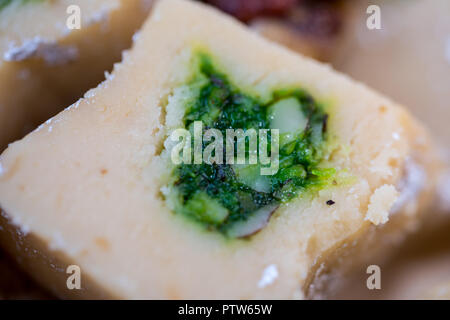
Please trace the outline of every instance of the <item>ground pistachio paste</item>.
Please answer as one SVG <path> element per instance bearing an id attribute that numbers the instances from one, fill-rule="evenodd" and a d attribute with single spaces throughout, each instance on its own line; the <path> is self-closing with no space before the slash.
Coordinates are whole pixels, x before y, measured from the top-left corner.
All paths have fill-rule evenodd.
<path id="1" fill-rule="evenodd" d="M 219 70 L 210 55 L 202 51 L 195 54 L 196 61 L 194 75 L 189 87 L 194 94 L 194 99 L 187 99 L 183 121 L 185 128 L 191 130 L 195 121 L 203 121 L 203 132 L 209 128 L 219 129 L 225 138 L 227 129 L 279 129 L 279 169 L 274 175 L 261 175 L 260 164 L 228 164 L 224 159 L 223 164 L 211 163 L 192 164 L 182 163 L 175 166 L 172 173 L 172 179 L 165 195 L 175 213 L 184 215 L 204 226 L 208 230 L 219 232 L 230 238 L 240 238 L 249 237 L 263 228 L 268 222 L 273 212 L 281 205 L 309 190 L 323 188 L 332 182 L 336 170 L 320 166 L 326 154 L 327 126 L 328 115 L 320 104 L 304 90 L 297 88 L 276 90 L 272 93 L 270 101 L 266 102 L 254 95 L 246 93 L 231 82 L 225 73 Z M 209 145 L 202 141 L 202 147 Z M 270 141 L 270 131 L 266 140 Z"/>

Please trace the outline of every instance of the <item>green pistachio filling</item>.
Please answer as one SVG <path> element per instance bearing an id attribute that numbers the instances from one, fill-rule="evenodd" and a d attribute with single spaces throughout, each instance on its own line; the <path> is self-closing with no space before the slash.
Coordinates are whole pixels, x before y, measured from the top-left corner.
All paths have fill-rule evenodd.
<path id="1" fill-rule="evenodd" d="M 219 232 L 230 238 L 248 237 L 264 227 L 272 214 L 278 207 L 312 189 L 316 190 L 326 187 L 333 179 L 336 171 L 332 168 L 324 168 L 323 161 L 327 152 L 327 123 L 328 115 L 323 106 L 302 88 L 289 88 L 272 92 L 270 101 L 264 101 L 256 95 L 249 94 L 232 83 L 224 72 L 218 69 L 209 55 L 202 52 L 196 55 L 198 63 L 189 87 L 195 97 L 186 104 L 183 120 L 184 126 L 192 130 L 194 121 L 203 121 L 203 132 L 209 128 L 219 129 L 225 138 L 227 129 L 275 129 L 279 129 L 279 169 L 274 175 L 261 175 L 261 164 L 227 164 L 224 159 L 223 164 L 212 163 L 191 164 L 183 163 L 175 166 L 172 173 L 172 181 L 165 196 L 172 202 L 175 213 L 184 215 L 197 222 L 208 230 Z M 208 144 L 203 142 L 203 150 Z M 270 130 L 267 140 L 270 142 Z M 249 155 L 247 149 L 246 154 L 247 161 Z"/>

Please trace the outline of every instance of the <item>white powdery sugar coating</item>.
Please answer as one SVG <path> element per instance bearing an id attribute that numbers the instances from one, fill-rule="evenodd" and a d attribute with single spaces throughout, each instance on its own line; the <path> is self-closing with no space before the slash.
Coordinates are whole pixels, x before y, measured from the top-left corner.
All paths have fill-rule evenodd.
<path id="1" fill-rule="evenodd" d="M 395 132 L 392 134 L 393 139 L 396 140 L 400 140 L 400 136 L 399 133 Z"/>
<path id="2" fill-rule="evenodd" d="M 28 234 L 30 231 L 30 227 L 27 225 L 21 225 L 20 228 L 21 231 L 24 236 Z"/>
<path id="3" fill-rule="evenodd" d="M 93 89 L 91 89 L 84 94 L 84 98 L 87 99 L 94 98 L 96 96 L 96 92 L 95 88 Z"/>
<path id="4" fill-rule="evenodd" d="M 12 224 L 17 227 L 17 232 L 19 236 L 26 236 L 30 231 L 30 229 L 28 225 L 24 224 L 21 218 L 17 216 L 16 216 L 11 219 L 8 218 L 9 222 L 10 220 Z"/>
<path id="5" fill-rule="evenodd" d="M 142 32 L 138 31 L 134 33 L 132 37 L 132 40 L 134 44 L 141 36 L 141 33 Z"/>
<path id="6" fill-rule="evenodd" d="M 54 122 L 54 118 L 51 118 L 49 119 L 35 129 L 34 132 L 36 132 L 41 131 L 46 125 L 47 127 L 48 132 L 52 132 L 53 128 L 52 124 L 59 122 L 59 120 L 55 120 Z"/>
<path id="7" fill-rule="evenodd" d="M 45 42 L 44 40 L 39 37 L 36 37 L 32 39 L 24 42 L 22 46 L 15 46 L 14 44 L 10 44 L 10 46 L 9 50 L 4 53 L 3 59 L 6 61 L 21 61 L 26 59 L 30 57 L 35 53 L 37 49 L 40 44 Z"/>
<path id="8" fill-rule="evenodd" d="M 263 288 L 273 283 L 278 276 L 278 272 L 277 268 L 275 264 L 271 264 L 273 265 L 270 265 L 264 269 L 262 276 L 258 283 L 258 287 L 261 288 Z"/>
<path id="9" fill-rule="evenodd" d="M 46 124 L 42 124 L 38 126 L 33 132 L 37 132 L 41 131 L 41 130 L 44 126 Z"/>
<path id="10" fill-rule="evenodd" d="M 79 99 L 78 101 L 66 108 L 66 110 L 76 109 L 78 108 L 80 103 L 82 99 Z"/>
<path id="11" fill-rule="evenodd" d="M 71 46 L 61 46 L 54 42 L 43 39 L 39 37 L 35 37 L 26 41 L 21 45 L 17 46 L 11 43 L 9 50 L 4 53 L 3 58 L 6 61 L 21 61 L 32 58 L 40 58 L 50 65 L 61 65 L 76 60 L 78 57 L 78 48 Z"/>
<path id="12" fill-rule="evenodd" d="M 0 161 L 0 177 L 4 175 L 6 171 L 2 165 L 1 160 Z"/>
<path id="13" fill-rule="evenodd" d="M 105 71 L 104 74 L 106 80 L 111 80 L 115 78 L 115 75 L 110 73 L 107 71 Z"/>
<path id="14" fill-rule="evenodd" d="M 109 16 L 109 9 L 102 9 L 91 16 L 87 23 L 88 25 L 92 24 L 96 24 L 102 22 L 106 22 Z"/>
<path id="15" fill-rule="evenodd" d="M 64 249 L 66 248 L 66 243 L 62 235 L 58 232 L 54 234 L 54 235 L 51 242 L 49 244 L 49 249 L 53 251 Z"/>

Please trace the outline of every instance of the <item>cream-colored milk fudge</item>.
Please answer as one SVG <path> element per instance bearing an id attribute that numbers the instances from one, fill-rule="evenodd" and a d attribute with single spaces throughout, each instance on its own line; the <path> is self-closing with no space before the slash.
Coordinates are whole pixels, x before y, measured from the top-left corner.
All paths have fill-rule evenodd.
<path id="1" fill-rule="evenodd" d="M 6 149 L 7 144 L 23 136 L 38 125 L 81 97 L 85 91 L 97 85 L 103 80 L 105 71 L 111 71 L 113 63 L 120 61 L 122 50 L 130 47 L 133 35 L 141 25 L 150 10 L 151 0 L 39 0 L 33 1 L 15 0 L 1 2 L 0 9 L 0 150 Z"/>
<path id="2" fill-rule="evenodd" d="M 35 279 L 61 297 L 84 298 L 148 298 L 187 299 L 312 298 L 323 297 L 340 274 L 371 258 L 384 256 L 423 220 L 432 218 L 425 209 L 433 198 L 438 161 L 428 134 L 401 106 L 324 65 L 291 52 L 256 35 L 234 20 L 203 4 L 182 0 L 158 1 L 131 49 L 106 80 L 74 104 L 7 149 L 0 157 L 0 204 L 2 211 L 1 243 Z M 209 153 L 199 144 L 205 158 L 197 163 L 184 153 L 189 143 L 173 139 L 174 131 L 187 138 L 193 132 L 193 143 L 208 128 L 215 128 L 215 140 L 228 129 L 258 129 L 260 140 L 264 132 L 270 132 L 271 167 L 276 168 L 267 175 L 266 163 L 220 163 L 220 147 Z M 68 290 L 68 268 L 77 265 L 81 272 L 81 290 Z M 183 163 L 178 157 L 179 146 L 183 149 Z M 259 149 L 259 160 L 265 154 Z"/>

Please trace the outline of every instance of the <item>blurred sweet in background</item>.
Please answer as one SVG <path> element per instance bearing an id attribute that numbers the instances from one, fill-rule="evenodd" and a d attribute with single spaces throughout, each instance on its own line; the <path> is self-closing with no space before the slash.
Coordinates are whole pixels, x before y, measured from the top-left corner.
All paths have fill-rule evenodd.
<path id="1" fill-rule="evenodd" d="M 337 0 L 218 0 L 205 0 L 226 12 L 249 24 L 249 26 L 268 39 L 275 41 L 289 48 L 314 58 L 318 60 L 325 61 L 332 57 L 332 51 L 337 42 L 338 37 L 342 29 L 343 19 L 343 1 Z"/>

